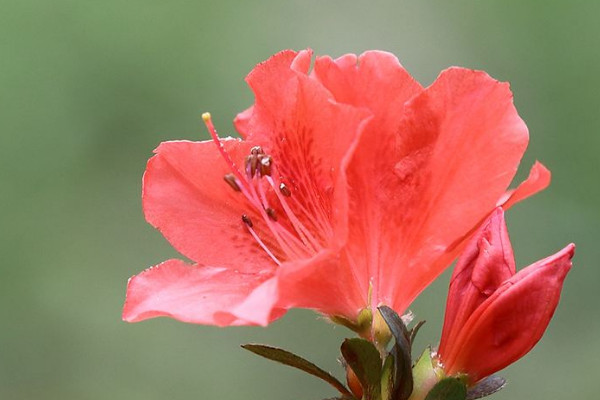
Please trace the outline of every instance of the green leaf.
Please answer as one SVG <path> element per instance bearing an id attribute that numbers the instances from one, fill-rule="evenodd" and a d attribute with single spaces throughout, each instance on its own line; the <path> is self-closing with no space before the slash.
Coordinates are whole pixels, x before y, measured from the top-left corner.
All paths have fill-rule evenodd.
<path id="1" fill-rule="evenodd" d="M 350 339 L 345 339 L 341 347 L 341 352 L 346 362 L 354 372 L 362 386 L 364 392 L 363 396 L 367 399 L 380 399 L 382 363 L 379 352 L 375 346 L 370 342 L 361 338 L 352 338 Z"/>
<path id="2" fill-rule="evenodd" d="M 393 392 L 394 386 L 394 358 L 392 354 L 388 354 L 384 362 L 381 375 L 381 400 L 391 400 Z"/>
<path id="3" fill-rule="evenodd" d="M 486 378 L 478 383 L 474 386 L 468 389 L 466 399 L 469 400 L 473 400 L 488 396 L 501 390 L 506 384 L 506 380 L 498 375 L 493 375 Z"/>
<path id="4" fill-rule="evenodd" d="M 257 344 L 247 344 L 240 346 L 243 348 L 265 358 L 302 370 L 325 381 L 335 388 L 343 395 L 352 398 L 353 397 L 349 390 L 338 380 L 330 374 L 317 366 L 301 357 L 283 349 Z"/>
<path id="5" fill-rule="evenodd" d="M 382 316 L 389 327 L 396 342 L 391 352 L 394 356 L 395 360 L 395 368 L 394 391 L 392 396 L 392 400 L 405 400 L 409 398 L 413 390 L 413 382 L 412 369 L 411 352 L 410 335 L 400 316 L 393 310 L 385 305 L 378 308 Z"/>
<path id="6" fill-rule="evenodd" d="M 450 377 L 441 380 L 433 387 L 424 400 L 466 400 L 467 390 L 465 383 L 459 378 Z"/>

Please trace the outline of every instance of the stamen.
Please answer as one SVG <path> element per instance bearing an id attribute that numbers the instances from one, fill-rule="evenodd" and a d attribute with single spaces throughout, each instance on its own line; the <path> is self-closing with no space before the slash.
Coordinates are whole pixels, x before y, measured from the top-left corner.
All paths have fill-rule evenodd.
<path id="1" fill-rule="evenodd" d="M 256 156 L 260 154 L 264 154 L 264 152 L 261 147 L 262 146 L 253 146 L 250 151 L 251 155 L 252 155 Z"/>
<path id="2" fill-rule="evenodd" d="M 286 184 L 282 182 L 277 185 L 273 176 L 279 177 L 273 158 L 265 153 L 261 146 L 255 146 L 250 149 L 250 153 L 245 159 L 243 169 L 237 167 L 226 150 L 224 142 L 220 140 L 214 127 L 209 113 L 204 113 L 202 117 L 209 132 L 221 155 L 232 172 L 223 176 L 225 181 L 234 191 L 239 192 L 243 195 L 260 218 L 267 225 L 262 228 L 261 233 L 271 232 L 272 236 L 267 235 L 270 244 L 287 259 L 293 259 L 309 257 L 318 251 L 321 247 L 320 242 L 304 224 L 307 222 L 315 227 L 322 223 L 319 217 L 315 222 L 314 215 L 309 214 L 301 202 L 299 203 L 300 198 L 291 198 L 296 207 L 292 209 L 285 199 L 291 196 L 291 191 Z M 278 266 L 281 262 L 272 252 L 254 229 L 254 223 L 247 214 L 242 214 L 241 219 L 256 242 Z M 268 195 L 275 194 L 286 221 L 282 224 L 278 219 L 281 215 L 270 205 Z M 295 215 L 294 211 L 304 215 L 303 222 Z"/>
<path id="3" fill-rule="evenodd" d="M 253 224 L 250 218 L 245 214 L 243 214 L 242 217 L 241 216 L 243 222 L 250 228 L 254 227 L 253 226 Z"/>
<path id="4" fill-rule="evenodd" d="M 285 253 L 287 253 L 289 257 L 296 258 L 306 256 L 308 248 L 306 242 L 297 236 L 290 232 L 282 225 L 271 220 L 268 216 L 266 209 L 269 208 L 264 186 L 260 184 L 257 186 L 259 198 L 261 199 L 263 207 L 261 213 L 267 224 L 273 233 L 276 239 L 281 246 Z M 273 179 L 269 176 L 264 179 L 271 180 Z M 303 252 L 303 256 L 299 254 Z"/>
<path id="5" fill-rule="evenodd" d="M 260 158 L 260 167 L 259 171 L 262 177 L 263 176 L 269 176 L 271 175 L 272 165 L 272 157 L 270 156 L 264 156 Z"/>
<path id="6" fill-rule="evenodd" d="M 265 209 L 265 210 L 267 214 L 273 221 L 277 221 L 277 217 L 276 212 L 273 208 L 269 207 Z"/>
<path id="7" fill-rule="evenodd" d="M 300 221 L 293 212 L 286 201 L 281 195 L 285 196 L 283 193 L 279 194 L 275 191 L 275 184 L 273 180 L 270 176 L 265 177 L 265 178 L 274 190 L 281 204 L 292 225 L 300 237 L 302 241 L 307 247 L 316 252 L 319 247 L 319 243 L 316 239 L 304 225 Z M 283 183 L 279 185 L 281 191 L 282 184 L 287 190 L 287 188 Z"/>
<path id="8" fill-rule="evenodd" d="M 217 133 L 215 128 L 212 122 L 210 113 L 206 112 L 202 114 L 202 118 L 210 135 L 213 141 L 216 145 L 221 155 L 232 171 L 234 175 L 238 178 L 238 182 L 242 183 L 242 185 L 245 185 L 245 181 L 244 178 L 233 161 L 225 150 L 223 143 L 220 140 Z"/>
<path id="9" fill-rule="evenodd" d="M 309 205 L 312 211 L 308 211 L 304 204 L 296 197 L 290 197 L 290 201 L 294 203 L 298 210 L 306 216 L 313 224 L 316 227 L 322 232 L 329 232 L 330 236 L 332 234 L 332 230 L 330 225 L 326 222 L 328 218 L 324 213 L 323 209 L 313 204 Z"/>
<path id="10" fill-rule="evenodd" d="M 240 192 L 241 190 L 238 184 L 237 184 L 235 175 L 232 173 L 228 173 L 230 174 L 226 174 L 224 177 L 225 182 L 235 191 Z"/>
<path id="11" fill-rule="evenodd" d="M 280 183 L 279 188 L 280 192 L 286 197 L 290 197 L 291 196 L 291 192 L 287 186 L 283 183 Z"/>
<path id="12" fill-rule="evenodd" d="M 250 179 L 251 179 L 255 176 L 258 165 L 258 159 L 256 155 L 249 155 L 251 156 L 247 156 L 245 162 L 246 172 L 249 178 Z"/>
<path id="13" fill-rule="evenodd" d="M 241 187 L 242 192 L 246 198 L 250 200 L 256 209 L 260 211 L 261 215 L 273 233 L 276 240 L 286 254 L 297 256 L 297 251 L 292 250 L 299 246 L 288 241 L 298 241 L 301 244 L 298 238 L 290 234 L 286 235 L 282 235 L 282 232 L 288 233 L 278 224 L 277 224 L 270 220 L 265 210 L 266 198 L 263 187 L 262 185 L 257 185 L 260 193 L 260 198 L 253 185 L 249 185 L 250 192 L 245 187 Z"/>
<path id="14" fill-rule="evenodd" d="M 250 233 L 256 241 L 267 254 L 278 266 L 282 264 L 281 263 L 278 259 L 269 249 L 256 233 L 253 228 L 252 223 L 249 218 L 244 214 L 242 217 L 242 219 L 246 225 Z"/>

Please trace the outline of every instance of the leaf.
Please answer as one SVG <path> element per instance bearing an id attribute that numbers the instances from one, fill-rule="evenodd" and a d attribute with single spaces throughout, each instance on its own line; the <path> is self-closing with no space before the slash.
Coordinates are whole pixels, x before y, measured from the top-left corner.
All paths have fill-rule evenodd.
<path id="1" fill-rule="evenodd" d="M 301 357 L 283 349 L 257 344 L 247 344 L 240 346 L 243 348 L 265 358 L 302 370 L 325 381 L 338 390 L 342 395 L 353 398 L 352 394 L 350 392 L 343 384 L 332 375 L 310 362 Z"/>
<path id="2" fill-rule="evenodd" d="M 381 400 L 391 400 L 393 392 L 394 386 L 394 358 L 392 354 L 388 354 L 385 360 L 382 368 L 381 379 Z"/>
<path id="3" fill-rule="evenodd" d="M 469 400 L 473 400 L 488 396 L 499 391 L 504 388 L 506 384 L 506 380 L 501 377 L 496 375 L 492 375 L 484 379 L 478 383 L 474 386 L 468 389 L 466 399 Z"/>
<path id="4" fill-rule="evenodd" d="M 345 360 L 357 377 L 363 388 L 364 394 L 363 398 L 370 399 L 380 399 L 382 363 L 379 352 L 375 346 L 370 342 L 361 338 L 352 338 L 350 339 L 345 339 L 341 347 L 341 352 Z"/>
<path id="5" fill-rule="evenodd" d="M 378 308 L 381 314 L 391 331 L 398 344 L 401 344 L 398 342 L 406 343 L 407 347 L 409 341 L 410 335 L 404 323 L 399 315 L 392 309 L 386 306 L 380 306 Z"/>
<path id="6" fill-rule="evenodd" d="M 430 390 L 425 399 L 426 400 L 466 400 L 467 390 L 465 383 L 459 378 L 450 377 L 441 380 Z"/>
<path id="7" fill-rule="evenodd" d="M 396 342 L 391 352 L 394 356 L 395 360 L 395 368 L 394 391 L 392 396 L 392 400 L 405 400 L 409 398 L 413 390 L 413 383 L 411 353 L 410 335 L 400 316 L 393 310 L 385 305 L 378 308 L 394 337 Z"/>

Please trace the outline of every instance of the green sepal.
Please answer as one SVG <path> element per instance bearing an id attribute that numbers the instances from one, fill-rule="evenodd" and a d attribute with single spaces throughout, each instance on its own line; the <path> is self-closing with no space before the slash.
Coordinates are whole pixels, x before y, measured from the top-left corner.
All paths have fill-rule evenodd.
<path id="1" fill-rule="evenodd" d="M 350 339 L 345 339 L 341 347 L 341 352 L 343 357 L 348 365 L 352 369 L 359 381 L 364 391 L 363 397 L 367 399 L 379 399 L 381 390 L 381 378 L 382 368 L 380 354 L 376 347 L 370 342 L 361 338 L 352 338 Z"/>
<path id="2" fill-rule="evenodd" d="M 417 361 L 413 367 L 413 375 L 415 387 L 422 387 L 428 376 L 430 376 L 433 369 L 433 364 L 431 356 L 431 348 L 427 347 Z"/>
<path id="3" fill-rule="evenodd" d="M 438 382 L 445 377 L 444 371 L 432 357 L 431 352 L 431 348 L 427 347 L 414 365 L 412 369 L 414 384 L 413 392 L 411 395 L 411 399 L 424 399 L 428 393 L 435 385 Z"/>
<path id="4" fill-rule="evenodd" d="M 393 391 L 394 387 L 394 379 L 395 371 L 394 358 L 392 354 L 388 354 L 385 360 L 382 368 L 381 379 L 381 400 L 392 400 Z"/>
<path id="5" fill-rule="evenodd" d="M 330 374 L 309 361 L 288 351 L 282 349 L 264 345 L 256 344 L 247 344 L 240 346 L 243 348 L 265 358 L 299 369 L 325 381 L 339 391 L 344 396 L 341 398 L 353 398 L 353 396 L 349 390 L 338 380 Z"/>
<path id="6" fill-rule="evenodd" d="M 328 318 L 335 323 L 346 327 L 362 336 L 368 335 L 373 319 L 372 311 L 368 307 L 360 311 L 355 322 L 344 317 L 340 316 L 333 315 Z"/>
<path id="7" fill-rule="evenodd" d="M 392 396 L 392 400 L 405 400 L 409 398 L 413 390 L 413 382 L 412 369 L 411 352 L 410 335 L 400 316 L 393 310 L 385 305 L 378 308 L 382 316 L 389 327 L 396 342 L 391 351 L 395 360 L 395 367 L 394 390 Z"/>
<path id="8" fill-rule="evenodd" d="M 467 390 L 466 400 L 473 400 L 488 396 L 497 392 L 504 388 L 506 384 L 506 380 L 501 377 L 496 375 L 492 375 L 482 380 L 472 387 Z"/>
<path id="9" fill-rule="evenodd" d="M 337 316 L 333 315 L 328 317 L 333 323 L 344 326 L 349 329 L 353 331 L 358 333 L 360 329 L 357 323 L 351 320 L 341 316 Z"/>
<path id="10" fill-rule="evenodd" d="M 467 388 L 465 382 L 461 378 L 449 377 L 441 380 L 430 390 L 425 399 L 426 400 L 466 400 L 467 392 Z"/>

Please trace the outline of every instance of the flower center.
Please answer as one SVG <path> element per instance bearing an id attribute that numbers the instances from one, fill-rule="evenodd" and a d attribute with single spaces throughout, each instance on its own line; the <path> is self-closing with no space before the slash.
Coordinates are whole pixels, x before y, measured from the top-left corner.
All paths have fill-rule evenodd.
<path id="1" fill-rule="evenodd" d="M 238 168 L 225 149 L 218 136 L 213 124 L 209 113 L 204 113 L 202 117 L 211 136 L 223 158 L 232 172 L 224 176 L 225 182 L 236 192 L 245 197 L 251 209 L 241 216 L 241 221 L 245 226 L 253 239 L 278 266 L 285 260 L 308 258 L 312 256 L 322 249 L 322 239 L 315 235 L 298 216 L 294 211 L 300 210 L 305 221 L 309 219 L 313 226 L 321 221 L 311 220 L 311 215 L 293 195 L 292 190 L 283 182 L 272 157 L 264 152 L 260 146 L 255 146 L 250 149 L 250 154 L 245 158 L 243 171 Z"/>

